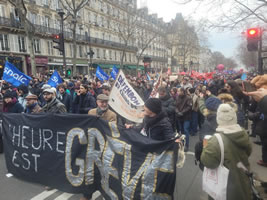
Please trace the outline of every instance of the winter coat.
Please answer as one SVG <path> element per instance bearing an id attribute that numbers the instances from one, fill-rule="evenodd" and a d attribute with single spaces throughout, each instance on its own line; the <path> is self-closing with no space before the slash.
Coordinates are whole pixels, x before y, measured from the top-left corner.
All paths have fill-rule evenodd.
<path id="1" fill-rule="evenodd" d="M 227 189 L 227 200 L 252 200 L 252 195 L 250 185 L 248 177 L 242 170 L 237 167 L 237 162 L 242 162 L 245 167 L 249 170 L 249 163 L 248 158 L 252 152 L 252 148 L 250 143 L 249 138 L 245 131 L 238 125 L 228 126 L 228 128 L 217 128 L 216 132 L 220 133 L 224 144 L 224 166 L 229 169 L 229 173 Z M 207 146 L 203 148 L 203 151 L 201 155 L 201 161 L 206 168 L 214 169 L 219 166 L 221 157 L 220 148 L 217 138 L 214 136 L 208 140 Z"/>
<path id="2" fill-rule="evenodd" d="M 201 142 L 205 136 L 206 135 L 213 135 L 215 132 L 218 125 L 217 124 L 216 118 L 217 114 L 218 113 L 210 111 L 206 108 L 205 103 L 205 99 L 203 98 L 199 98 L 198 101 L 199 106 L 199 110 L 203 115 L 205 119 L 204 122 L 201 127 L 199 131 L 199 138 Z"/>
<path id="3" fill-rule="evenodd" d="M 170 95 L 167 94 L 165 97 L 161 98 L 160 98 L 162 105 L 162 109 L 167 115 L 171 123 L 171 124 L 175 124 L 175 103 L 173 99 Z"/>
<path id="4" fill-rule="evenodd" d="M 100 116 L 99 117 L 109 122 L 113 122 L 117 123 L 117 118 L 116 114 L 109 109 Z M 97 108 L 93 108 L 95 109 L 91 109 L 88 113 L 90 115 L 98 116 L 97 113 Z"/>
<path id="5" fill-rule="evenodd" d="M 175 136 L 172 126 L 168 118 L 164 112 L 161 112 L 153 118 L 150 118 L 150 120 L 144 120 L 140 127 L 137 128 L 137 132 L 138 131 L 142 133 L 148 137 L 155 140 L 161 140 L 161 141 L 173 139 Z"/>
<path id="6" fill-rule="evenodd" d="M 135 86 L 134 89 L 143 100 L 144 100 L 145 91 L 144 87 L 140 86 Z"/>
<path id="7" fill-rule="evenodd" d="M 76 113 L 83 114 L 88 114 L 89 110 L 94 109 L 92 108 L 96 108 L 96 101 L 95 99 L 89 91 L 88 93 L 84 95 L 82 94 L 78 96 L 78 94 L 75 99 L 74 104 L 78 106 L 77 107 Z"/>
<path id="8" fill-rule="evenodd" d="M 67 111 L 65 105 L 61 103 L 58 99 L 55 98 L 50 101 L 52 102 L 48 102 L 41 110 L 41 112 L 48 113 L 66 113 Z"/>
<path id="9" fill-rule="evenodd" d="M 175 111 L 178 112 L 182 113 L 184 115 L 178 119 L 180 119 L 184 121 L 188 121 L 191 120 L 192 104 L 192 100 L 190 96 L 186 95 L 182 96 L 177 96 L 176 101 L 176 106 Z"/>
<path id="10" fill-rule="evenodd" d="M 25 113 L 32 114 L 38 113 L 42 112 L 42 109 L 38 104 L 37 102 L 36 105 L 35 104 L 33 108 L 30 108 L 26 107 L 25 112 Z"/>
<path id="11" fill-rule="evenodd" d="M 67 112 L 71 112 L 72 110 L 72 99 L 70 94 L 66 92 L 62 93 L 64 94 L 58 94 L 58 98 L 61 102 L 62 103 L 64 104 L 67 110 Z"/>
<path id="12" fill-rule="evenodd" d="M 3 110 L 3 112 L 12 113 L 22 113 L 24 110 L 23 106 L 18 102 L 16 98 L 14 98 L 13 97 L 12 102 L 8 103 L 9 104 L 4 103 Z"/>
<path id="13" fill-rule="evenodd" d="M 259 103 L 259 108 L 262 113 L 264 113 L 264 114 L 267 118 L 267 95 L 263 97 Z"/>

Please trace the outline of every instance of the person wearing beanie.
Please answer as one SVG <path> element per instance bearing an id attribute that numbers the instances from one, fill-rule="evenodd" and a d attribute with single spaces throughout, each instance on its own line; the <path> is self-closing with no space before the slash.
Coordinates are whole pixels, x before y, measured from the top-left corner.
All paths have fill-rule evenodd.
<path id="1" fill-rule="evenodd" d="M 168 118 L 166 113 L 162 111 L 162 104 L 160 99 L 156 98 L 150 98 L 145 102 L 144 109 L 144 117 L 143 122 L 140 126 L 136 127 L 137 131 L 138 131 L 143 135 L 151 139 L 156 140 L 161 140 L 161 141 L 173 139 L 175 136 L 172 126 Z M 129 128 L 133 126 L 131 125 L 126 124 L 126 128 Z"/>
<path id="2" fill-rule="evenodd" d="M 224 146 L 224 161 L 223 165 L 229 170 L 229 174 L 227 188 L 227 200 L 252 200 L 252 193 L 248 176 L 244 173 L 242 169 L 238 168 L 237 165 L 240 161 L 248 170 L 249 168 L 249 163 L 248 159 L 252 151 L 252 147 L 247 133 L 237 123 L 237 116 L 235 108 L 228 104 L 221 104 L 217 111 L 217 121 L 218 127 L 215 132 L 220 134 L 222 138 Z M 217 168 L 220 164 L 221 152 L 218 140 L 214 135 L 208 140 L 207 145 L 204 146 L 201 155 L 201 161 L 204 166 L 208 168 L 213 169 Z"/>
<path id="3" fill-rule="evenodd" d="M 22 113 L 24 110 L 23 106 L 22 106 L 14 96 L 14 94 L 10 91 L 6 91 L 3 97 L 4 102 L 3 107 L 3 112 L 12 113 Z"/>

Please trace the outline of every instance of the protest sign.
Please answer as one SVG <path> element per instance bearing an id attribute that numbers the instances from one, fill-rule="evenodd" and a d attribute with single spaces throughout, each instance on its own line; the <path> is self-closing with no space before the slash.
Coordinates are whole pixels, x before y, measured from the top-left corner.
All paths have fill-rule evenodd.
<path id="1" fill-rule="evenodd" d="M 94 116 L 67 114 L 46 114 L 32 115 L 24 114 L 2 113 L 0 116 L 0 134 L 3 134 L 6 163 L 8 172 L 23 180 L 38 183 L 55 188 L 68 193 L 84 193 L 89 194 L 99 190 L 106 200 L 113 199 L 173 199 L 173 195 L 176 177 L 177 144 L 174 140 L 164 141 L 156 141 L 142 135 L 132 129 L 128 129 L 117 127 L 116 124 L 107 122 Z"/>
<path id="2" fill-rule="evenodd" d="M 137 93 L 128 82 L 123 72 L 120 69 L 120 71 L 113 87 L 110 94 L 109 99 L 109 105 L 119 114 L 125 118 L 129 120 L 137 123 L 141 123 L 143 121 L 143 117 L 144 103 L 140 96 Z"/>

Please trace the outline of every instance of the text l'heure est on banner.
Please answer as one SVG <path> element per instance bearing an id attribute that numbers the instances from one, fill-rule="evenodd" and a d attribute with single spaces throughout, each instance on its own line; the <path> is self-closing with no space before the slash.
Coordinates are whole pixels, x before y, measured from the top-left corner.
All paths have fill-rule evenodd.
<path id="1" fill-rule="evenodd" d="M 113 123 L 109 123 L 101 119 L 94 116 L 67 114 L 44 114 L 34 115 L 22 114 L 2 113 L 0 116 L 0 132 L 3 136 L 7 169 L 11 173 L 16 177 L 25 180 L 53 187 L 65 192 L 72 193 L 84 193 L 89 194 L 99 190 L 106 199 L 173 199 L 173 195 L 176 177 L 176 165 L 178 149 L 177 144 L 174 140 L 164 141 L 151 140 L 132 129 L 126 129 L 123 127 L 118 127 Z"/>
<path id="2" fill-rule="evenodd" d="M 138 123 L 142 123 L 143 119 L 144 103 L 140 96 L 137 93 L 129 83 L 126 78 L 122 70 L 120 70 L 112 89 L 109 98 L 109 106 L 110 106 L 119 114 L 125 118 L 131 121 Z"/>

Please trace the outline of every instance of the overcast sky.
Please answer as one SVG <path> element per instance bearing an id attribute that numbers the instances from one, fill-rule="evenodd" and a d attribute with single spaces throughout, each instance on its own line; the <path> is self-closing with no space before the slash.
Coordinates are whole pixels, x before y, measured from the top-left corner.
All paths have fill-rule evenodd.
<path id="1" fill-rule="evenodd" d="M 150 13 L 157 13 L 158 17 L 162 17 L 166 23 L 170 21 L 170 20 L 175 18 L 176 13 L 181 13 L 186 18 L 189 16 L 195 20 L 197 20 L 207 15 L 208 11 L 202 6 L 201 11 L 197 2 L 192 4 L 187 5 L 183 5 L 174 3 L 180 0 L 147 0 L 147 5 Z M 209 33 L 209 38 L 210 47 L 212 51 L 219 51 L 223 53 L 227 57 L 235 57 L 236 55 L 235 50 L 240 42 L 240 38 L 241 30 L 240 33 L 234 32 L 225 32 L 227 31 L 221 32 L 213 31 Z M 146 1 L 146 0 L 138 0 L 138 8 L 142 2 Z"/>

